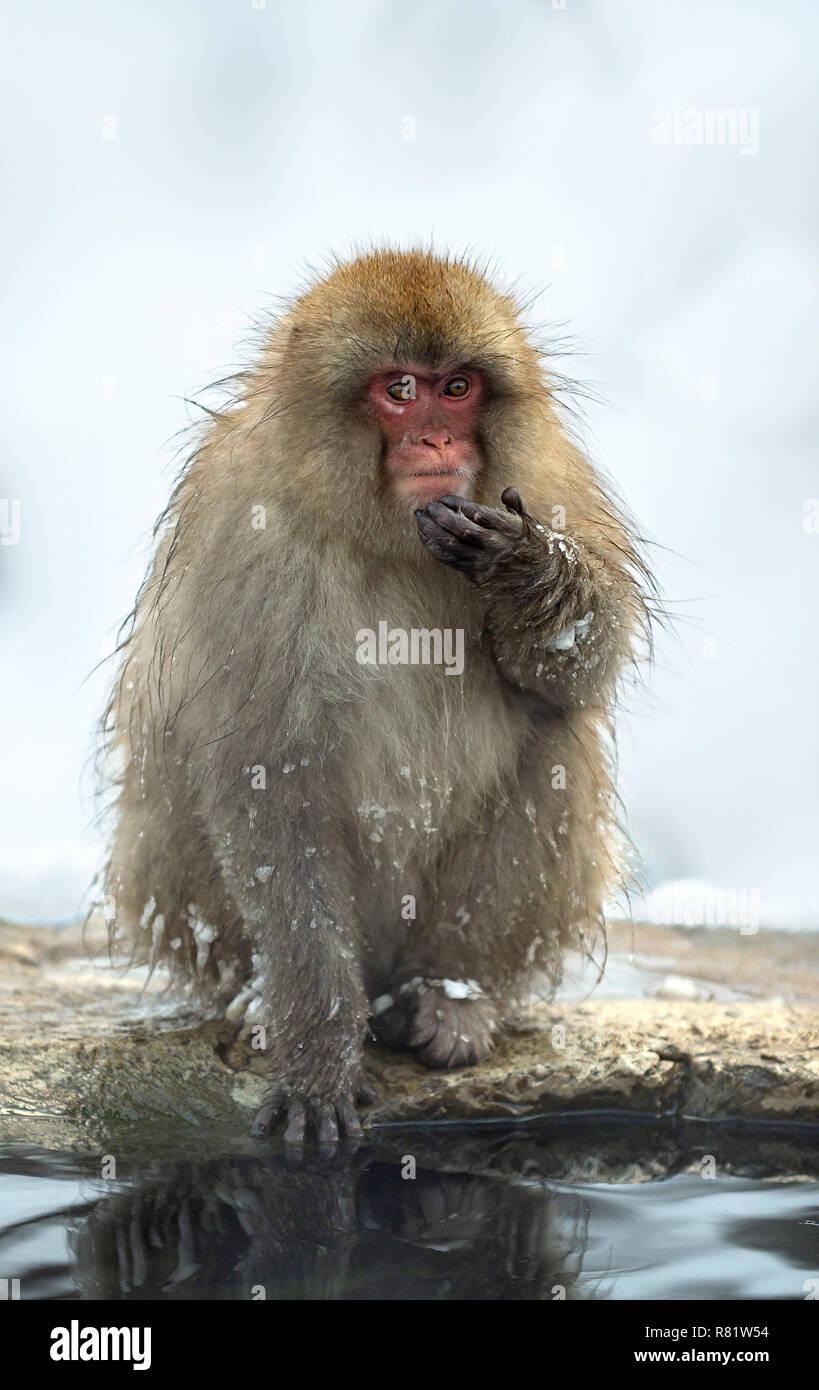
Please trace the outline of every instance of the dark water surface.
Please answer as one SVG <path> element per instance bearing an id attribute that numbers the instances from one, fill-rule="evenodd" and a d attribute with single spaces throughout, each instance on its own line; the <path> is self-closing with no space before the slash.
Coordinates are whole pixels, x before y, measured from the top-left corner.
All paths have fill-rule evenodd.
<path id="1" fill-rule="evenodd" d="M 273 1148 L 241 1146 L 197 1158 L 196 1142 L 161 1157 L 117 1160 L 117 1177 L 101 1178 L 99 1160 L 43 1152 L 17 1144 L 0 1147 L 0 1279 L 18 1279 L 23 1299 L 249 1299 L 263 1291 L 268 1299 L 673 1299 L 796 1300 L 819 1295 L 819 1166 L 816 1129 L 775 1131 L 701 1124 L 670 1129 L 597 1116 L 588 1122 L 541 1121 L 524 1125 L 383 1129 L 357 1154 L 295 1167 Z"/>

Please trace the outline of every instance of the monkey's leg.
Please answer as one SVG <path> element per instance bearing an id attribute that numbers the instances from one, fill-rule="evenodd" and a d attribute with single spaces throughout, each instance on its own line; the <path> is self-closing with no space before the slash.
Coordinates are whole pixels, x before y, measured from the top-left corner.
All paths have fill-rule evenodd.
<path id="1" fill-rule="evenodd" d="M 253 791 L 244 775 L 212 805 L 208 819 L 227 887 L 241 914 L 252 947 L 260 997 L 252 1021 L 264 1028 L 263 1041 L 271 1062 L 270 1087 L 255 1122 L 254 1133 L 263 1134 L 277 1117 L 286 1119 L 285 1144 L 300 1149 L 312 1127 L 323 1150 L 334 1150 L 341 1134 L 354 1141 L 362 1134 L 355 1101 L 362 1096 L 360 1065 L 367 1011 L 348 865 L 335 819 L 324 805 L 318 771 L 312 771 L 308 752 L 303 760 L 292 750 L 286 760 L 276 759 L 275 786 Z"/>
<path id="2" fill-rule="evenodd" d="M 546 978 L 553 987 L 560 977 L 560 940 L 565 932 L 573 893 L 575 872 L 568 852 L 562 853 L 549 829 L 558 822 L 565 807 L 566 792 L 554 792 L 527 770 L 513 800 L 495 800 L 486 805 L 479 822 L 444 851 L 436 871 L 436 892 L 431 903 L 419 904 L 419 922 L 407 939 L 403 959 L 389 992 L 376 1001 L 373 1026 L 389 1044 L 411 1047 L 420 1061 L 431 1067 L 457 1067 L 477 1062 L 488 1054 L 505 1005 L 526 990 L 526 980 Z"/>
<path id="3" fill-rule="evenodd" d="M 227 898 L 210 842 L 183 787 L 170 788 L 160 781 L 154 764 L 145 758 L 138 777 L 134 761 L 127 767 L 119 797 L 119 816 L 105 880 L 105 891 L 114 910 L 112 946 L 136 962 L 165 963 L 176 981 L 192 989 L 204 1003 L 228 1002 L 250 970 L 250 958 L 235 911 Z M 219 969 L 208 944 L 216 936 L 220 942 Z"/>

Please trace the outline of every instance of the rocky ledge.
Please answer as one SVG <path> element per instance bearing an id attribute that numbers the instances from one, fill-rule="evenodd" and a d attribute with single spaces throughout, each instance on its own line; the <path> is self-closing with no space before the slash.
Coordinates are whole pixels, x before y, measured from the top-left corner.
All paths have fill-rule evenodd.
<path id="1" fill-rule="evenodd" d="M 372 1046 L 365 1067 L 379 1098 L 365 1113 L 366 1126 L 456 1120 L 515 1119 L 536 1115 L 613 1111 L 662 1117 L 819 1122 L 819 936 L 765 931 L 745 937 L 732 930 L 616 926 L 611 928 L 606 979 L 592 994 L 589 981 L 513 1020 L 486 1065 L 450 1073 L 430 1073 L 403 1055 Z M 245 1133 L 264 1090 L 264 1060 L 225 1023 L 198 1019 L 155 978 L 109 966 L 102 934 L 77 927 L 29 928 L 0 924 L 0 1143 L 16 1140 L 44 1148 L 98 1153 L 111 1145 L 157 1149 L 159 1138 L 178 1145 L 181 1136 L 204 1148 Z"/>

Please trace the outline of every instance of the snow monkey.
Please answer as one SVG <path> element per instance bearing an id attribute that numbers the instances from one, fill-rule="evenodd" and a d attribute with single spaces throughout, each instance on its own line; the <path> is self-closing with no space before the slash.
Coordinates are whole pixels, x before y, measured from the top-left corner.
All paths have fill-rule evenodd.
<path id="1" fill-rule="evenodd" d="M 371 1032 L 430 1067 L 462 1067 L 483 1059 L 514 1002 L 559 980 L 562 946 L 593 939 L 621 870 L 611 767 L 611 719 L 620 676 L 643 648 L 652 584 L 630 525 L 563 423 L 548 355 L 538 350 L 514 300 L 461 258 L 383 249 L 337 265 L 270 324 L 254 365 L 236 378 L 232 401 L 209 418 L 157 528 L 156 554 L 120 646 L 121 669 L 105 722 L 107 747 L 118 756 L 117 825 L 105 883 L 115 942 L 129 943 L 136 958 L 163 962 L 207 1007 L 260 1032 L 270 1064 L 270 1088 L 253 1128 L 260 1135 L 281 1119 L 287 1146 L 298 1149 L 310 1135 L 327 1151 L 360 1135 L 363 1041 Z"/>

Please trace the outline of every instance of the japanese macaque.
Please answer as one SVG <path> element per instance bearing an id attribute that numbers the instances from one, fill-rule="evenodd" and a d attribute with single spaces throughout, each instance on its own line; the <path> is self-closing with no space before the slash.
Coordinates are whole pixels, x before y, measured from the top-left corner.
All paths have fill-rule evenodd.
<path id="1" fill-rule="evenodd" d="M 338 266 L 273 323 L 255 365 L 237 378 L 235 400 L 210 418 L 157 529 L 156 558 L 136 602 L 106 723 L 108 746 L 120 756 L 117 827 L 105 885 L 115 942 L 130 944 L 138 958 L 164 961 L 210 1008 L 259 1031 L 270 1060 L 270 1090 L 253 1128 L 260 1134 L 281 1118 L 291 1148 L 313 1133 L 324 1151 L 360 1134 L 363 1041 L 370 1031 L 431 1067 L 460 1067 L 484 1059 L 510 1007 L 559 980 L 562 946 L 592 941 L 621 870 L 610 761 L 610 723 L 619 677 L 640 651 L 650 612 L 651 581 L 622 513 L 561 422 L 550 366 L 524 328 L 514 301 L 461 259 L 382 250 Z M 442 660 L 446 638 L 461 660 Z"/>

